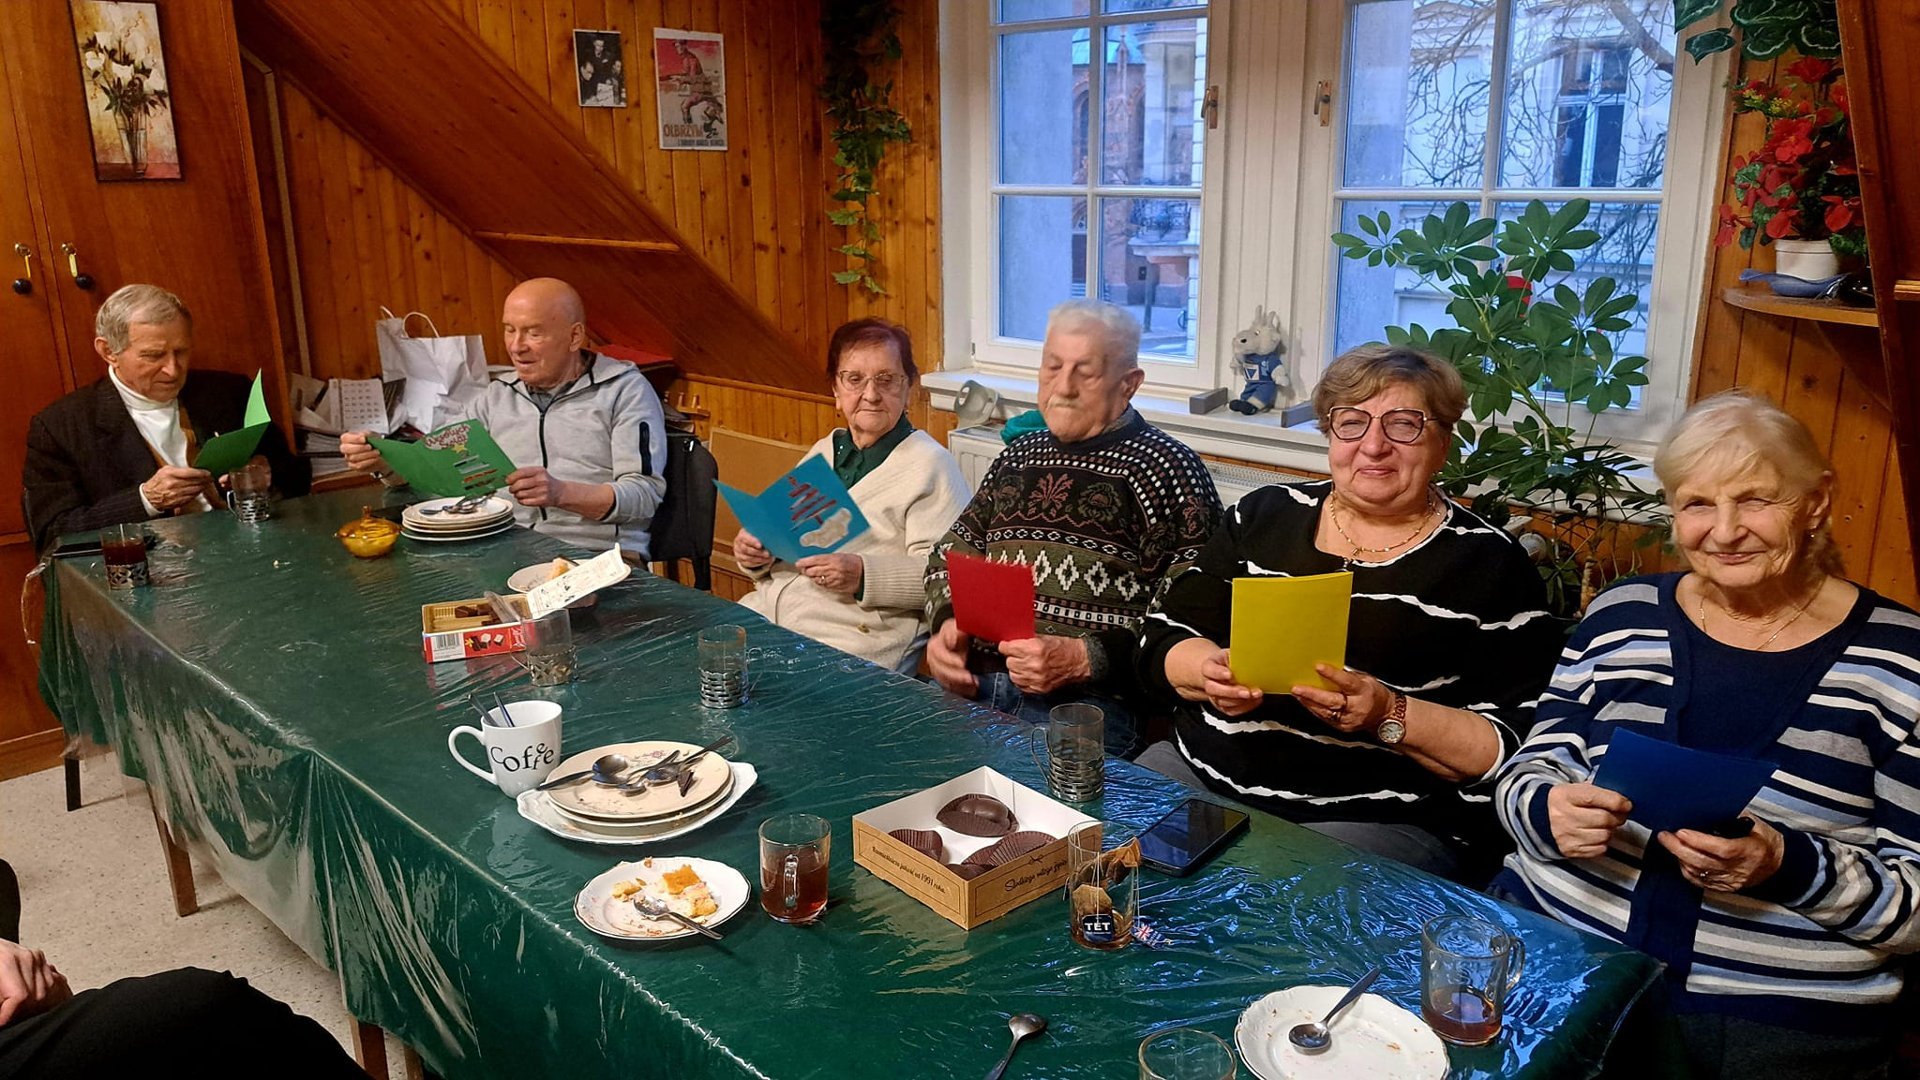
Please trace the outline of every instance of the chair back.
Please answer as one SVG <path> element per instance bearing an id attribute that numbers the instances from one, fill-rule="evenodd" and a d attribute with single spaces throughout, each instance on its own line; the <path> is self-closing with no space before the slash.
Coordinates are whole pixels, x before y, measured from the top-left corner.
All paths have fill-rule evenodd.
<path id="1" fill-rule="evenodd" d="M 671 565 L 685 558 L 693 564 L 695 587 L 711 591 L 711 563 L 717 495 L 715 484 L 719 471 L 713 455 L 694 433 L 670 430 L 667 434 L 666 493 L 650 527 L 650 560 Z"/>

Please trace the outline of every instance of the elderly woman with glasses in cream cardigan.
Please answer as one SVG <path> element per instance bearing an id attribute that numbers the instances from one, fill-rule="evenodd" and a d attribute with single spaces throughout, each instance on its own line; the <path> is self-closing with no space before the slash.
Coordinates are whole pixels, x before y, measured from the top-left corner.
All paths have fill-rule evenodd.
<path id="1" fill-rule="evenodd" d="M 776 624 L 907 675 L 916 671 L 927 639 L 923 577 L 929 553 L 967 503 L 971 493 L 957 462 L 934 438 L 912 427 L 905 412 L 917 374 L 910 338 L 903 328 L 879 318 L 862 318 L 838 327 L 828 345 L 828 375 L 837 408 L 847 423 L 808 451 L 827 460 L 848 488 L 870 528 L 833 553 L 806 557 L 793 564 L 778 561 L 744 528 L 733 541 L 735 560 L 757 583 L 741 603 Z"/>

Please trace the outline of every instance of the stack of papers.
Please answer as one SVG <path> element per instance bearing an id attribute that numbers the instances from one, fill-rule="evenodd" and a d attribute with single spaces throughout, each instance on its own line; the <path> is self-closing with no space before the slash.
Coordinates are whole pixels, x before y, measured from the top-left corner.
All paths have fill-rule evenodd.
<path id="1" fill-rule="evenodd" d="M 312 454 L 338 454 L 338 436 L 348 431 L 367 431 L 377 435 L 388 435 L 394 427 L 390 420 L 391 399 L 404 392 L 404 388 L 386 385 L 379 379 L 350 380 L 335 378 L 324 382 L 296 373 L 289 376 L 296 428 L 302 432 L 302 452 Z"/>

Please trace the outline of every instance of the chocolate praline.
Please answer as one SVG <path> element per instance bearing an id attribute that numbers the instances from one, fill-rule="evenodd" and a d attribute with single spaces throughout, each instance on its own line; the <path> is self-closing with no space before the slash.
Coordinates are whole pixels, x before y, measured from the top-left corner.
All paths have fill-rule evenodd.
<path id="1" fill-rule="evenodd" d="M 997 798 L 982 793 L 969 793 L 957 797 L 944 806 L 937 816 L 939 824 L 956 832 L 975 837 L 1003 837 L 1018 828 L 1018 819 L 1007 805 Z"/>

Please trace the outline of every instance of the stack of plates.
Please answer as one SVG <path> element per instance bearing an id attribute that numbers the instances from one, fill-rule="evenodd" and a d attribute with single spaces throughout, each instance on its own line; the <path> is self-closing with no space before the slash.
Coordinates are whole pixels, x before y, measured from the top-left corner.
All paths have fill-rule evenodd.
<path id="1" fill-rule="evenodd" d="M 478 505 L 456 512 L 449 509 L 462 500 L 454 498 L 433 499 L 406 507 L 402 513 L 402 532 L 409 539 L 430 542 L 456 542 L 494 535 L 514 526 L 513 505 L 509 500 L 493 495 Z"/>
<path id="2" fill-rule="evenodd" d="M 692 765 L 693 779 L 684 796 L 674 782 L 630 792 L 584 780 L 547 791 L 527 791 L 516 798 L 519 814 L 535 824 L 564 838 L 599 844 L 639 844 L 675 837 L 694 831 L 730 809 L 757 781 L 757 772 L 750 764 L 730 763 L 712 751 Z M 635 775 L 674 752 L 689 756 L 700 748 L 693 744 L 663 740 L 606 745 L 571 756 L 556 767 L 555 776 L 585 770 L 598 758 L 613 752 L 628 758 Z"/>

